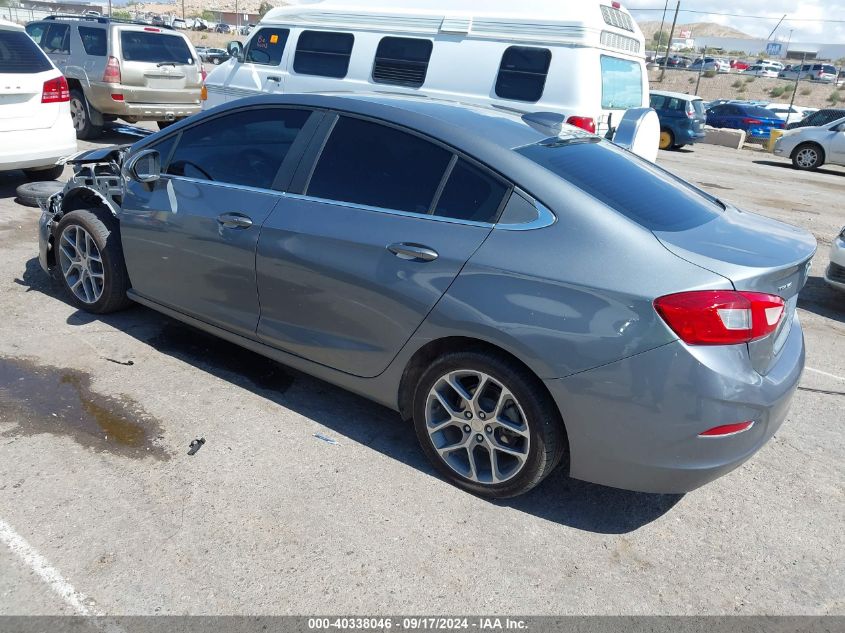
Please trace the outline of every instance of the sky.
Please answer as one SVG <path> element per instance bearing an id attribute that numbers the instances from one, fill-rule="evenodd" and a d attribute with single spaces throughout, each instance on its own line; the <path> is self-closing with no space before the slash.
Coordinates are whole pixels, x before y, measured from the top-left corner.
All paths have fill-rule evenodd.
<path id="1" fill-rule="evenodd" d="M 704 22 L 713 22 L 732 27 L 755 37 L 766 38 L 785 13 L 787 17 L 776 32 L 774 39 L 786 41 L 792 29 L 791 41 L 836 44 L 845 44 L 845 0 L 681 0 L 681 9 L 677 23 Z M 623 0 L 623 6 L 629 9 L 637 20 L 661 20 L 665 0 Z M 669 0 L 669 9 L 667 13 L 667 31 L 671 23 L 676 0 Z M 683 12 L 684 8 L 713 14 Z M 637 11 L 636 8 L 659 9 L 655 11 Z M 749 16 L 761 16 L 766 19 L 758 19 Z M 722 12 L 731 15 L 717 15 Z"/>

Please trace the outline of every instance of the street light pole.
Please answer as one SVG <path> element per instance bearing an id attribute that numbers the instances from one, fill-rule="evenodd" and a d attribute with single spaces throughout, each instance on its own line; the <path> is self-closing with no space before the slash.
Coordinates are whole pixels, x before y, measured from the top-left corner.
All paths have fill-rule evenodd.
<path id="1" fill-rule="evenodd" d="M 702 58 L 702 62 L 700 65 L 694 94 L 698 96 L 698 92 L 702 73 L 704 64 L 704 60 L 706 57 L 706 51 L 707 47 L 704 45 L 701 60 Z"/>
<path id="2" fill-rule="evenodd" d="M 787 120 L 794 104 L 801 72 L 801 68 L 802 69 L 806 60 L 807 53 L 805 51 L 802 56 L 802 63 L 799 69 L 796 73 L 795 85 L 793 91 L 787 116 Z"/>
<path id="3" fill-rule="evenodd" d="M 656 47 L 656 51 L 655 58 L 659 57 L 660 46 L 663 29 L 665 22 L 666 13 L 668 8 L 668 4 L 669 0 L 666 0 L 660 27 L 658 31 L 658 37 Z M 668 48 L 667 51 L 668 54 Z"/>

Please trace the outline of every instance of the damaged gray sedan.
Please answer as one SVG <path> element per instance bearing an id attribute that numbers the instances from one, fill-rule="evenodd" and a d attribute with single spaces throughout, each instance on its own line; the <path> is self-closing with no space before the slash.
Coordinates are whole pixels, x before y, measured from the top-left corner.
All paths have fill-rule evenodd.
<path id="1" fill-rule="evenodd" d="M 351 95 L 271 95 L 234 102 L 172 126 L 131 146 L 87 153 L 72 160 L 76 173 L 63 192 L 50 198 L 41 220 L 41 265 L 59 274 L 75 306 L 103 314 L 136 302 L 394 408 L 413 423 L 423 450 L 440 474 L 467 491 L 490 497 L 511 497 L 533 488 L 561 462 L 578 479 L 634 490 L 677 493 L 692 490 L 739 466 L 765 444 L 784 421 L 804 364 L 804 341 L 795 306 L 817 243 L 806 231 L 736 209 L 607 141 L 555 121 L 555 114 L 520 115 L 408 96 Z"/>

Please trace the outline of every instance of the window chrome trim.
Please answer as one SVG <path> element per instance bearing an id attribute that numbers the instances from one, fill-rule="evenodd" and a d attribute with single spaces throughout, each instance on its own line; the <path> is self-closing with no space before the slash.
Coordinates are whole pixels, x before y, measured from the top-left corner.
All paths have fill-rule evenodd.
<path id="1" fill-rule="evenodd" d="M 281 191 L 272 189 L 268 189 L 218 181 L 174 175 L 165 172 L 161 174 L 161 178 L 166 178 L 196 184 L 201 184 L 218 186 L 230 189 L 236 189 L 246 192 L 268 194 L 279 196 L 286 195 Z"/>
<path id="2" fill-rule="evenodd" d="M 538 213 L 538 218 L 530 222 L 522 223 L 502 223 L 495 225 L 495 228 L 510 231 L 524 231 L 544 228 L 556 224 L 557 218 L 551 210 L 540 202 L 534 199 L 534 205 Z"/>

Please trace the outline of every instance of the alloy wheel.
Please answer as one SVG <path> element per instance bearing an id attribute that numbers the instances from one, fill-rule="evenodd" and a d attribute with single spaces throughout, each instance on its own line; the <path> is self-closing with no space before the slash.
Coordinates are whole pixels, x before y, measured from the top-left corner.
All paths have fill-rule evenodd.
<path id="1" fill-rule="evenodd" d="M 425 408 L 426 429 L 432 445 L 445 464 L 462 477 L 483 484 L 499 484 L 512 479 L 521 472 L 526 463 L 530 447 L 530 435 L 527 418 L 517 399 L 503 383 L 487 374 L 476 370 L 460 370 L 450 372 L 436 380 L 429 392 Z"/>
<path id="2" fill-rule="evenodd" d="M 796 161 L 800 167 L 810 168 L 816 165 L 818 161 L 818 155 L 817 151 L 811 148 L 805 148 L 796 153 Z"/>
<path id="3" fill-rule="evenodd" d="M 86 114 L 84 104 L 77 98 L 73 97 L 70 101 L 70 111 L 73 124 L 76 131 L 79 132 L 84 129 L 86 122 Z"/>
<path id="4" fill-rule="evenodd" d="M 85 229 L 78 225 L 72 224 L 65 228 L 60 237 L 58 250 L 61 270 L 68 287 L 79 300 L 87 304 L 94 304 L 99 300 L 103 293 L 105 277 L 104 268 L 100 252 L 93 238 Z"/>

